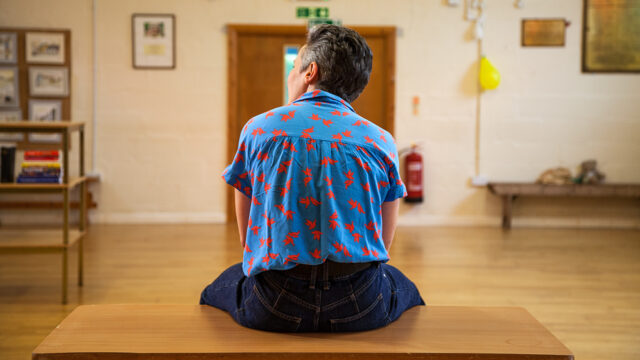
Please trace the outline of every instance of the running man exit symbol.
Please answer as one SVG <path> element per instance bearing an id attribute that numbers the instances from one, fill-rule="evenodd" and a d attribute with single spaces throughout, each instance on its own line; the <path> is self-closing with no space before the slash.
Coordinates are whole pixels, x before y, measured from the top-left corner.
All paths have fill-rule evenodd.
<path id="1" fill-rule="evenodd" d="M 296 7 L 296 18 L 329 18 L 329 11 L 328 7 Z"/>

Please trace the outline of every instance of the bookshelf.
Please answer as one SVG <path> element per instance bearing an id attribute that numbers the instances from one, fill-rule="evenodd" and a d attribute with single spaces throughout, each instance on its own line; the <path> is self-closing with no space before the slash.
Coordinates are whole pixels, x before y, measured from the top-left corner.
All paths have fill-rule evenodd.
<path id="1" fill-rule="evenodd" d="M 0 122 L 0 132 L 45 133 L 61 134 L 62 140 L 61 146 L 63 175 L 61 184 L 36 184 L 0 183 L 0 193 L 16 193 L 20 192 L 43 193 L 63 193 L 63 223 L 61 229 L 4 229 L 0 226 L 0 254 L 18 253 L 22 254 L 35 253 L 62 253 L 62 304 L 67 304 L 68 276 L 68 253 L 71 247 L 77 245 L 78 257 L 78 286 L 83 286 L 83 239 L 86 234 L 87 214 L 86 200 L 87 188 L 87 180 L 84 167 L 84 123 L 66 121 L 54 123 L 39 123 L 25 121 L 12 123 Z M 79 176 L 73 177 L 69 176 L 69 152 L 71 140 L 71 135 L 76 132 L 79 136 Z M 75 229 L 70 227 L 69 215 L 71 207 L 70 193 L 75 190 L 80 191 L 80 205 L 78 209 L 80 216 L 79 226 Z M 28 144 L 23 147 L 32 148 Z"/>

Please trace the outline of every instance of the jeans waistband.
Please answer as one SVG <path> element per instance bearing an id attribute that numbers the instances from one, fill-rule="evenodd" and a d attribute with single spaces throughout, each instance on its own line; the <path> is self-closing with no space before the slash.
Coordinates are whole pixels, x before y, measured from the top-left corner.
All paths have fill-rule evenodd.
<path id="1" fill-rule="evenodd" d="M 328 260 L 319 265 L 310 265 L 300 264 L 290 270 L 278 271 L 283 275 L 306 279 L 314 278 L 314 273 L 313 269 L 315 268 L 317 274 L 323 274 L 332 278 L 348 276 L 367 269 L 372 266 L 375 262 L 353 263 L 341 263 Z"/>

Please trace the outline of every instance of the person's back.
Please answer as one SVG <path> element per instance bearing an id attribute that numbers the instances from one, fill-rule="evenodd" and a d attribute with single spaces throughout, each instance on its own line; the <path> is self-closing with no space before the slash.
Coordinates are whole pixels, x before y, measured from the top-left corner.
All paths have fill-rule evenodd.
<path id="1" fill-rule="evenodd" d="M 396 269 L 386 264 L 397 217 L 398 198 L 407 195 L 398 170 L 398 156 L 394 141 L 389 133 L 356 114 L 350 104 L 365 88 L 371 69 L 372 54 L 365 41 L 352 30 L 336 26 L 322 25 L 312 29 L 288 79 L 291 104 L 268 111 L 249 120 L 243 129 L 234 161 L 223 173 L 225 181 L 236 188 L 236 211 L 244 254 L 242 263 L 231 267 L 203 291 L 200 302 L 229 311 L 240 324 L 258 329 L 281 331 L 350 331 L 376 328 L 396 319 L 409 307 L 424 303 L 414 285 Z"/>

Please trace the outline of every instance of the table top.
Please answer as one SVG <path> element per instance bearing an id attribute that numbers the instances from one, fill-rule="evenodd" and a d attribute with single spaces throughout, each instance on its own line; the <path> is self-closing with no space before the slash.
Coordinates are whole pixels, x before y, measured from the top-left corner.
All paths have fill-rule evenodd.
<path id="1" fill-rule="evenodd" d="M 63 320 L 33 352 L 33 359 L 78 359 L 90 352 L 92 359 L 115 358 L 137 358 L 134 354 L 154 354 L 154 359 L 179 358 L 181 354 L 190 359 L 237 358 L 247 356 L 264 359 L 279 359 L 303 356 L 307 360 L 315 358 L 326 358 L 328 354 L 347 356 L 351 359 L 366 358 L 406 358 L 419 354 L 424 359 L 573 359 L 571 352 L 542 325 L 523 308 L 507 307 L 420 306 L 409 310 L 397 321 L 384 328 L 364 332 L 344 333 L 274 333 L 247 329 L 236 324 L 226 312 L 205 305 L 123 304 L 119 305 L 86 305 L 77 307 L 67 318 Z"/>

